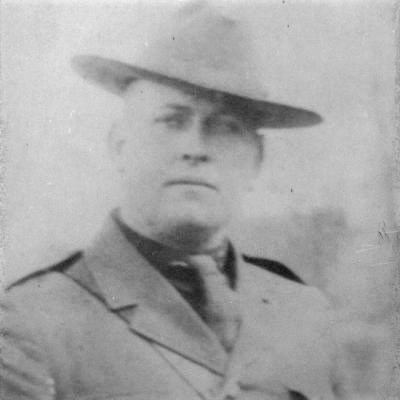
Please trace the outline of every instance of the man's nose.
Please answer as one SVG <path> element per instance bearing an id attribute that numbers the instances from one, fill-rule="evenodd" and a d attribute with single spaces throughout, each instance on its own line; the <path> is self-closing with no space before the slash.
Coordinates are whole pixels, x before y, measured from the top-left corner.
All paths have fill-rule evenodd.
<path id="1" fill-rule="evenodd" d="M 178 151 L 180 159 L 185 161 L 197 163 L 198 162 L 204 162 L 209 160 L 209 156 L 205 141 L 205 135 L 204 128 L 199 120 L 192 123 L 190 127 L 184 132 L 183 131 L 179 141 Z"/>

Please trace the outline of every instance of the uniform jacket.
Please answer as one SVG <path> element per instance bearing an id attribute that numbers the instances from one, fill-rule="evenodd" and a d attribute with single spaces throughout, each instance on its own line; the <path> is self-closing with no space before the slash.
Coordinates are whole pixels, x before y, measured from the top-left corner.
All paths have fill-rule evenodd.
<path id="1" fill-rule="evenodd" d="M 217 388 L 225 378 L 233 357 L 243 358 L 244 362 L 239 384 L 247 398 L 262 399 L 296 399 L 331 398 L 333 365 L 329 335 L 329 312 L 326 300 L 318 290 L 289 280 L 244 261 L 241 257 L 237 257 L 238 279 L 237 291 L 246 322 L 239 334 L 237 349 L 234 356 L 227 354 L 215 335 L 168 281 L 140 255 L 119 230 L 111 218 L 89 249 L 66 262 L 42 271 L 17 282 L 8 288 L 4 305 L 3 331 L 4 335 L 3 400 L 25 399 L 11 389 L 17 385 L 29 387 L 29 382 L 24 382 L 25 373 L 12 385 L 12 374 L 4 372 L 9 368 L 23 371 L 27 363 L 31 362 L 37 372 L 49 377 L 54 384 L 56 400 L 150 400 L 154 399 L 177 400 L 211 399 Z"/>

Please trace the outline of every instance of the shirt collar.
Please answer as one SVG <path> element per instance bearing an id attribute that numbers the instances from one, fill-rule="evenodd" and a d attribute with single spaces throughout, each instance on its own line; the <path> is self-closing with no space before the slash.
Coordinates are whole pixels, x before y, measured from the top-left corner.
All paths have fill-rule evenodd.
<path id="1" fill-rule="evenodd" d="M 114 210 L 111 215 L 116 224 L 125 237 L 150 264 L 164 274 L 165 270 L 171 264 L 176 264 L 185 259 L 189 255 L 176 249 L 169 247 L 142 235 L 130 227 L 121 219 L 119 210 Z M 236 258 L 234 248 L 227 238 L 218 248 L 212 250 L 210 254 L 215 260 L 222 273 L 226 275 L 229 283 L 232 288 L 236 288 L 237 275 Z"/>

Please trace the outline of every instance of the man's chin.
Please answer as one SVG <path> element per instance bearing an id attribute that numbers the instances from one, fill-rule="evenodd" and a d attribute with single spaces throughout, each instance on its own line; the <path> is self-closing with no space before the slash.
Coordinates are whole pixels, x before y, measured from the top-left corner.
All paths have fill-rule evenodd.
<path id="1" fill-rule="evenodd" d="M 195 204 L 181 204 L 179 207 L 169 208 L 163 211 L 163 216 L 160 221 L 164 231 L 169 231 L 176 234 L 183 235 L 195 235 L 197 231 L 200 234 L 213 233 L 223 228 L 226 224 L 229 218 L 225 210 L 218 206 L 212 207 L 201 207 Z"/>
<path id="2" fill-rule="evenodd" d="M 218 229 L 218 227 L 223 225 L 223 219 L 213 213 L 195 212 L 188 212 L 183 210 L 180 214 L 175 215 L 170 213 L 166 219 L 166 224 L 176 229 L 189 230 L 208 230 L 206 229 L 214 230 Z"/>
<path id="3" fill-rule="evenodd" d="M 216 224 L 197 219 L 178 219 L 170 220 L 158 233 L 158 239 L 163 243 L 183 251 L 196 253 L 203 251 L 211 246 L 214 247 L 216 238 L 218 238 L 223 231 L 222 227 Z"/>

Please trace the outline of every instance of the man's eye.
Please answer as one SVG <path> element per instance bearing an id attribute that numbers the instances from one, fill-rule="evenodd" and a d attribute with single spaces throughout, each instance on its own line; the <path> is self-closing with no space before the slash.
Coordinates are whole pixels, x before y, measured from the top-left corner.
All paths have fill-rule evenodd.
<path id="1" fill-rule="evenodd" d="M 169 116 L 165 116 L 157 118 L 156 119 L 155 121 L 161 123 L 165 124 L 169 129 L 180 129 L 184 127 L 187 121 L 187 117 L 186 119 L 183 115 L 167 115 Z"/>
<path id="2" fill-rule="evenodd" d="M 224 119 L 217 121 L 214 125 L 214 129 L 215 129 L 222 133 L 231 134 L 241 134 L 244 130 L 244 129 L 243 125 L 239 122 L 235 120 L 225 119 Z"/>
<path id="3" fill-rule="evenodd" d="M 225 122 L 224 125 L 226 130 L 232 133 L 240 133 L 242 130 L 242 126 L 238 123 L 234 121 L 228 121 L 230 122 Z"/>

